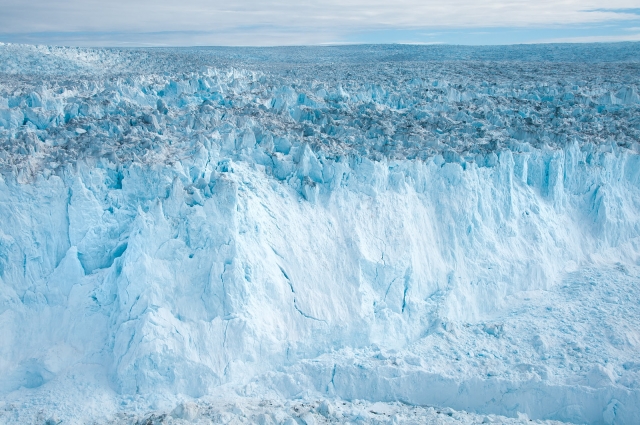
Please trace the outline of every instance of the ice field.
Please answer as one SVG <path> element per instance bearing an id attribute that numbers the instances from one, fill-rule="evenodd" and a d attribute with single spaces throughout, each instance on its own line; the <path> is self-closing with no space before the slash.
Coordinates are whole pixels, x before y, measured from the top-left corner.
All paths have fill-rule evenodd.
<path id="1" fill-rule="evenodd" d="M 199 424 L 222 423 L 299 424 L 347 423 L 520 424 L 539 423 L 640 424 L 640 43 L 490 47 L 415 46 L 147 49 L 81 49 L 0 44 L 0 424 Z"/>

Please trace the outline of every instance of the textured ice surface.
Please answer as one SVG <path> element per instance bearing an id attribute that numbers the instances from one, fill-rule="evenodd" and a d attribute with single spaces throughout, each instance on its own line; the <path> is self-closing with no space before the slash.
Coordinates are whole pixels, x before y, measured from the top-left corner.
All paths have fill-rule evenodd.
<path id="1" fill-rule="evenodd" d="M 178 404 L 172 411 L 151 413 L 146 415 L 120 414 L 112 423 L 173 424 L 177 425 L 188 424 L 232 423 L 271 424 L 281 423 L 289 425 L 363 423 L 380 425 L 385 424 L 427 424 L 431 425 L 458 424 L 503 424 L 514 425 L 535 424 L 561 425 L 556 421 L 533 421 L 521 413 L 516 419 L 491 414 L 482 415 L 459 412 L 449 408 L 422 407 L 409 405 L 398 402 L 388 403 L 358 400 L 354 402 L 321 399 L 297 400 L 238 398 L 206 403 L 187 402 Z"/>
<path id="2" fill-rule="evenodd" d="M 610 45 L 563 45 L 478 48 L 397 46 L 328 48 L 100 50 L 0 45 L 0 423 L 179 421 L 174 409 L 195 409 L 190 421 L 336 422 L 501 421 L 555 420 L 594 423 L 633 423 L 640 414 L 640 316 L 638 300 L 640 272 L 640 45 L 626 43 Z M 316 410 L 322 402 L 335 413 L 344 406 L 348 413 L 328 419 Z M 389 412 L 386 418 L 370 416 L 373 403 Z"/>

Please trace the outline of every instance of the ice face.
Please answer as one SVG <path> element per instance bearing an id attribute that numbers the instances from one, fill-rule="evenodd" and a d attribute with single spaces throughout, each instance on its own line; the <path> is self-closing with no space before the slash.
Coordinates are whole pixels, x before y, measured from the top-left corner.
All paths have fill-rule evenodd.
<path id="1" fill-rule="evenodd" d="M 638 63 L 636 44 L 606 46 L 456 49 L 437 62 L 440 47 L 365 47 L 314 51 L 303 49 L 119 51 L 0 45 L 2 80 L 0 87 L 0 327 L 4 332 L 0 344 L 0 390 L 7 400 L 35 400 L 71 420 L 111 415 L 120 409 L 115 400 L 147 400 L 152 408 L 186 397 L 203 397 L 229 387 L 253 396 L 298 397 L 306 391 L 324 397 L 433 404 L 478 412 L 574 421 L 631 421 L 640 405 L 636 366 L 638 307 L 631 301 L 637 292 L 640 189 Z M 75 393 L 83 385 L 107 399 L 97 408 Z M 597 313 L 599 299 L 582 290 L 598 286 L 598 295 L 621 307 Z M 571 324 L 578 312 L 594 308 L 577 331 Z M 82 415 L 63 404 L 72 398 L 85 407 Z M 596 62 L 569 55 L 573 50 L 603 58 Z"/>

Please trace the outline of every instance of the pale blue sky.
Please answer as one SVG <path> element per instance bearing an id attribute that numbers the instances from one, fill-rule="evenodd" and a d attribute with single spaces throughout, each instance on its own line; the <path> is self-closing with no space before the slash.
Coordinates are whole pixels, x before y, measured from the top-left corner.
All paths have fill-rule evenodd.
<path id="1" fill-rule="evenodd" d="M 640 9 L 637 0 L 451 0 L 447 1 L 415 0 L 384 1 L 380 0 L 333 0 L 311 1 L 290 0 L 238 1 L 185 0 L 179 1 L 155 0 L 0 0 L 0 42 L 94 46 L 213 45 L 293 45 L 357 43 L 437 43 L 460 44 L 504 44 L 544 42 L 640 41 Z"/>

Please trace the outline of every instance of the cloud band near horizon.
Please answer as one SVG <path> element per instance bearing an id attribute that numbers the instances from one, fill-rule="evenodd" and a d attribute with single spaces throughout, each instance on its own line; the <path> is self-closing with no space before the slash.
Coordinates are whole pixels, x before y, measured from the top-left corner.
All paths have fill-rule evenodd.
<path id="1" fill-rule="evenodd" d="M 451 0 L 447 2 L 400 0 L 392 2 L 377 0 L 325 0 L 307 3 L 292 0 L 240 1 L 230 2 L 199 0 L 174 1 L 162 0 L 115 0 L 108 2 L 93 0 L 0 0 L 0 41 L 50 44 L 95 45 L 289 45 L 370 42 L 397 42 L 473 44 L 503 44 L 541 41 L 607 41 L 640 40 L 640 9 L 634 7 L 637 3 L 627 0 L 537 0 Z"/>

